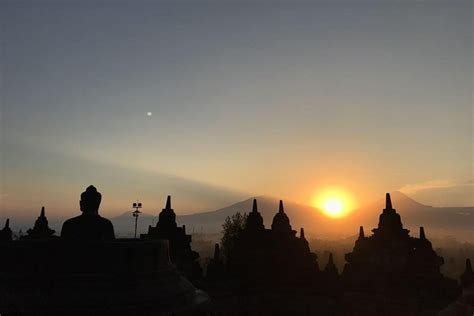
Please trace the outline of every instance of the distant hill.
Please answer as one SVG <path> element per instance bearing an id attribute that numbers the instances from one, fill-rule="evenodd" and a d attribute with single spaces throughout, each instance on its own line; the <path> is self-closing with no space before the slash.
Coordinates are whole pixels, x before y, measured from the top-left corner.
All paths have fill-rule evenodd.
<path id="1" fill-rule="evenodd" d="M 396 191 L 391 194 L 393 206 L 401 216 L 404 226 L 411 230 L 413 235 L 417 235 L 420 226 L 424 226 L 427 234 L 446 235 L 452 235 L 462 240 L 474 241 L 474 207 L 434 207 L 422 204 L 414 200 L 401 192 Z M 385 202 L 384 197 L 372 203 L 363 207 L 355 212 L 348 219 L 351 221 L 360 223 L 368 229 L 376 226 L 378 222 L 378 217 L 384 207 Z"/>
<path id="2" fill-rule="evenodd" d="M 428 235 L 453 235 L 461 240 L 474 241 L 473 229 L 474 225 L 474 207 L 433 207 L 421 204 L 400 192 L 391 193 L 393 205 L 401 215 L 404 226 L 411 230 L 413 235 L 418 235 L 418 226 L 424 226 Z M 379 216 L 384 207 L 385 199 L 381 199 L 354 211 L 345 218 L 337 219 L 331 219 L 324 215 L 317 209 L 309 206 L 288 201 L 284 203 L 285 211 L 288 215 L 293 229 L 299 231 L 300 227 L 305 227 L 305 233 L 310 237 L 330 239 L 335 238 L 342 238 L 357 234 L 359 226 L 363 225 L 367 234 L 377 225 Z M 177 216 L 178 225 L 186 225 L 187 233 L 219 233 L 225 218 L 237 212 L 246 213 L 250 212 L 252 205 L 253 197 L 217 210 L 208 212 Z M 278 209 L 278 199 L 265 196 L 257 197 L 259 212 L 263 215 L 265 227 L 270 228 L 272 220 Z M 117 234 L 133 236 L 134 220 L 130 211 L 112 219 Z M 142 214 L 138 222 L 138 230 L 141 234 L 147 231 L 148 226 L 156 223 L 158 215 Z"/>
<path id="3" fill-rule="evenodd" d="M 227 216 L 231 216 L 237 212 L 248 213 L 251 211 L 253 201 L 253 197 L 215 211 L 188 215 L 178 216 L 179 221 L 189 227 L 194 227 L 195 231 L 214 232 L 220 232 L 222 224 Z M 298 231 L 303 225 L 308 229 L 315 229 L 320 225 L 326 223 L 331 220 L 324 216 L 316 209 L 312 207 L 292 202 L 284 202 L 284 208 L 290 219 L 292 228 Z M 279 200 L 274 198 L 264 196 L 256 197 L 259 211 L 262 215 L 266 227 L 270 227 L 274 216 L 278 210 Z"/>
<path id="4" fill-rule="evenodd" d="M 187 233 L 198 233 L 202 232 L 207 233 L 220 233 L 222 225 L 226 217 L 235 214 L 236 212 L 247 213 L 251 210 L 253 197 L 214 211 L 185 215 L 177 215 L 177 221 L 178 225 L 186 225 Z M 329 220 L 316 209 L 309 206 L 299 204 L 291 202 L 284 203 L 285 210 L 289 216 L 294 229 L 299 231 L 300 227 L 305 222 L 307 227 L 309 223 L 324 223 Z M 270 228 L 273 217 L 277 211 L 279 200 L 269 197 L 262 196 L 257 198 L 259 210 L 263 217 L 266 226 Z M 117 232 L 123 235 L 133 235 L 134 223 L 131 212 L 127 212 L 111 219 Z M 149 225 L 155 224 L 158 218 L 158 213 L 155 216 L 141 213 L 138 222 L 138 231 L 142 233 L 146 232 Z"/>

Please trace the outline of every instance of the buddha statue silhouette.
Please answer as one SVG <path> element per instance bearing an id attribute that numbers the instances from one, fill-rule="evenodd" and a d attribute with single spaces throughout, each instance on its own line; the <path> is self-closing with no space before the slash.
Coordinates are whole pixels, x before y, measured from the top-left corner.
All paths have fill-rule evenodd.
<path id="1" fill-rule="evenodd" d="M 113 226 L 109 220 L 102 217 L 97 213 L 101 202 L 101 195 L 94 186 L 90 185 L 81 195 L 80 205 L 81 215 L 67 220 L 63 224 L 61 232 L 61 237 L 70 240 L 110 240 L 115 238 Z"/>

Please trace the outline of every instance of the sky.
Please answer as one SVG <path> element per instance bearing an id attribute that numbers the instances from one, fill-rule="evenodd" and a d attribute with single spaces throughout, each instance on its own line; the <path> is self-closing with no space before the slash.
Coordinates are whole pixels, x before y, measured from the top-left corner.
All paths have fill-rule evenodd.
<path id="1" fill-rule="evenodd" d="M 131 203 L 139 199 L 150 214 L 160 210 L 167 195 L 171 193 L 177 214 L 212 210 L 253 195 L 269 195 L 309 205 L 322 190 L 336 188 L 351 193 L 358 206 L 379 198 L 386 192 L 400 190 L 423 203 L 436 206 L 474 206 L 473 145 L 473 14 L 472 1 L 257 1 L 253 2 L 223 1 L 0 1 L 1 33 L 0 69 L 1 73 L 1 175 L 0 216 L 35 216 L 43 204 L 52 216 L 67 217 L 77 214 L 79 195 L 91 183 L 103 193 L 102 214 L 114 216 L 130 209 Z"/>

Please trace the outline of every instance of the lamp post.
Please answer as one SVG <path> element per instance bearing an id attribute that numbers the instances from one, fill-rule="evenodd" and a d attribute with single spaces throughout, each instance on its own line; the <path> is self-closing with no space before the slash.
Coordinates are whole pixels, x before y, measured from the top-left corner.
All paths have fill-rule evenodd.
<path id="1" fill-rule="evenodd" d="M 135 230 L 134 237 L 136 240 L 137 236 L 137 223 L 140 212 L 139 209 L 142 208 L 142 203 L 139 203 L 137 200 L 137 203 L 133 203 L 132 206 L 134 209 L 135 207 L 135 211 L 132 212 L 133 217 L 135 217 Z"/>

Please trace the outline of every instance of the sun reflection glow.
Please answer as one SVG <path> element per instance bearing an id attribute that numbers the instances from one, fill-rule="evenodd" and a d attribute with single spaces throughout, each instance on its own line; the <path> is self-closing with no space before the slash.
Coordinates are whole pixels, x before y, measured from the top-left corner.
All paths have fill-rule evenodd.
<path id="1" fill-rule="evenodd" d="M 325 215 L 334 218 L 340 218 L 346 216 L 354 207 L 354 202 L 350 194 L 345 191 L 341 189 L 327 189 L 317 195 L 314 199 L 312 205 L 322 211 Z"/>

